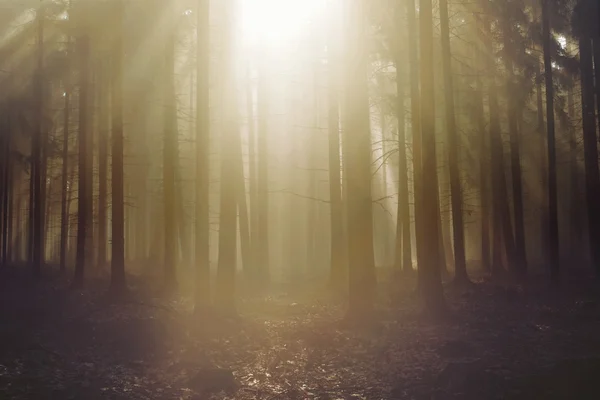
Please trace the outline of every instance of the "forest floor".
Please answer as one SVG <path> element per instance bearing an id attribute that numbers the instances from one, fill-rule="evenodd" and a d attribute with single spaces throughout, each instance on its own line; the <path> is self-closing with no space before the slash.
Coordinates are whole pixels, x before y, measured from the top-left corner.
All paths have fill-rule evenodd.
<path id="1" fill-rule="evenodd" d="M 200 321 L 192 316 L 190 301 L 153 296 L 132 278 L 132 295 L 127 301 L 113 302 L 105 295 L 102 282 L 92 282 L 85 291 L 66 290 L 66 282 L 56 278 L 33 283 L 29 277 L 12 269 L 0 272 L 0 399 L 72 399 L 83 400 L 108 399 L 400 399 L 600 399 L 600 291 L 594 282 L 582 276 L 553 289 L 542 283 L 523 286 L 494 284 L 482 281 L 465 291 L 446 289 L 450 312 L 443 321 L 432 321 L 421 314 L 414 295 L 414 280 L 405 281 L 393 296 L 381 297 L 374 320 L 359 327 L 342 324 L 344 308 L 315 288 L 289 291 L 282 287 L 268 297 L 240 299 L 238 320 Z M 382 283 L 382 292 L 391 287 Z"/>

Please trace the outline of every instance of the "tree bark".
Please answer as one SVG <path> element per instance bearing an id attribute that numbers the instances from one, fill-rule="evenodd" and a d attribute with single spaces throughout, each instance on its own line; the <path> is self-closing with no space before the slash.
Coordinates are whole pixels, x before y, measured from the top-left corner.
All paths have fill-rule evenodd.
<path id="1" fill-rule="evenodd" d="M 79 141 L 78 146 L 79 152 L 78 157 L 79 161 L 78 180 L 78 210 L 76 263 L 75 267 L 74 286 L 81 287 L 84 282 L 84 277 L 86 258 L 87 231 L 89 222 L 87 210 L 89 201 L 87 185 L 91 184 L 88 180 L 88 166 L 87 153 L 89 136 L 88 117 L 89 109 L 88 105 L 89 87 L 89 64 L 90 60 L 89 47 L 89 37 L 85 34 L 78 38 L 78 51 L 80 59 L 80 76 L 79 99 Z"/>
<path id="2" fill-rule="evenodd" d="M 111 231 L 112 240 L 111 271 L 111 290 L 121 293 L 127 289 L 125 270 L 125 248 L 124 181 L 124 171 L 123 162 L 124 150 L 123 127 L 123 30 L 124 6 L 122 0 L 119 0 L 116 19 L 117 33 L 112 60 L 111 105 L 111 117 L 112 129 L 111 142 L 112 146 L 111 157 L 112 162 L 111 173 L 112 218 Z"/>
<path id="3" fill-rule="evenodd" d="M 196 215 L 195 238 L 196 287 L 195 292 L 195 312 L 202 315 L 210 305 L 210 295 L 209 230 L 209 158 L 210 132 L 209 81 L 209 57 L 210 53 L 209 44 L 209 0 L 198 0 L 197 7 L 197 44 L 196 111 L 196 201 L 195 213 Z"/>
<path id="4" fill-rule="evenodd" d="M 559 276 L 559 238 L 558 215 L 557 190 L 557 175 L 555 137 L 554 104 L 554 92 L 550 42 L 551 42 L 550 16 L 548 14 L 548 0 L 542 0 L 543 49 L 545 75 L 546 101 L 547 143 L 548 165 L 548 203 L 549 239 L 550 261 L 550 269 L 551 277 L 554 282 L 558 282 Z"/>
<path id="5" fill-rule="evenodd" d="M 444 83 L 446 127 L 448 138 L 448 156 L 450 180 L 453 232 L 455 277 L 456 283 L 463 283 L 468 280 L 465 251 L 463 214 L 462 209 L 463 203 L 459 167 L 459 140 L 456 126 L 454 100 L 454 94 L 451 59 L 450 37 L 447 0 L 439 0 L 441 28 L 442 44 L 442 56 Z"/>
<path id="6" fill-rule="evenodd" d="M 367 47 L 365 19 L 366 4 L 364 0 L 348 0 L 349 14 L 347 29 L 348 46 L 346 50 L 348 57 L 346 61 L 345 85 L 346 91 L 344 105 L 344 152 L 345 174 L 353 179 L 345 179 L 348 186 L 347 193 L 348 251 L 349 271 L 349 305 L 348 316 L 353 319 L 369 317 L 373 307 L 376 283 L 373 242 L 373 217 L 371 189 L 371 138 L 369 124 L 368 88 L 366 63 L 367 59 Z"/>

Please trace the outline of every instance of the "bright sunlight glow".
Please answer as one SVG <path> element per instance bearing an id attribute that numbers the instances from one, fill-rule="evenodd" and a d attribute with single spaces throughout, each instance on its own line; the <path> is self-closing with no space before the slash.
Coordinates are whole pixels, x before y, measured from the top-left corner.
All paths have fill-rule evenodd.
<path id="1" fill-rule="evenodd" d="M 261 46 L 279 47 L 288 44 L 296 39 L 305 31 L 310 30 L 309 25 L 312 20 L 319 17 L 325 10 L 326 0 L 240 0 L 241 15 L 240 22 L 244 45 L 254 46 L 260 43 Z"/>

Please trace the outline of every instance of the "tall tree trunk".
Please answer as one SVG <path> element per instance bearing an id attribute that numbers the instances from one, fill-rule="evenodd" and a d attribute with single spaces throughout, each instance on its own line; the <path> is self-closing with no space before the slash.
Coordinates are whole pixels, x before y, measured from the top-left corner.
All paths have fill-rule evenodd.
<path id="1" fill-rule="evenodd" d="M 509 264 L 509 269 L 513 270 L 521 275 L 525 275 L 527 267 L 524 225 L 523 197 L 522 186 L 522 177 L 521 168 L 517 102 L 515 100 L 517 90 L 512 59 L 509 52 L 513 45 L 511 41 L 510 23 L 509 16 L 504 16 L 504 30 L 503 34 L 504 40 L 504 48 L 505 54 L 504 59 L 507 72 L 506 94 L 508 111 L 508 121 L 510 142 L 512 189 L 512 195 L 515 226 L 515 257 L 516 265 Z"/>
<path id="2" fill-rule="evenodd" d="M 554 109 L 554 94 L 552 64 L 550 50 L 551 37 L 550 18 L 548 11 L 548 0 L 542 0 L 543 47 L 545 74 L 547 129 L 548 175 L 548 208 L 549 234 L 550 266 L 552 281 L 557 282 L 559 278 L 559 238 L 558 215 L 557 190 L 555 132 Z"/>
<path id="3" fill-rule="evenodd" d="M 349 272 L 349 306 L 348 315 L 351 319 L 368 317 L 373 307 L 376 283 L 373 242 L 373 217 L 371 187 L 371 141 L 369 117 L 367 70 L 367 45 L 365 21 L 366 2 L 362 0 L 348 1 L 349 13 L 347 28 L 348 46 L 345 51 L 348 56 L 346 63 L 345 85 L 346 91 L 344 105 L 344 155 L 345 166 L 344 173 L 353 178 L 344 180 L 348 184 L 347 195 L 348 250 Z"/>
<path id="4" fill-rule="evenodd" d="M 108 127 L 109 119 L 109 92 L 104 89 L 105 85 L 110 87 L 110 80 L 106 79 L 107 73 L 105 65 L 101 65 L 101 78 L 98 85 L 98 117 L 99 119 L 98 126 L 98 225 L 97 244 L 98 254 L 97 263 L 98 267 L 102 268 L 106 265 L 107 259 L 107 195 L 108 173 L 108 149 L 109 131 Z"/>
<path id="5" fill-rule="evenodd" d="M 210 123 L 209 92 L 209 57 L 210 53 L 209 40 L 209 0 L 198 0 L 197 9 L 197 42 L 196 115 L 196 201 L 195 212 L 196 216 L 195 237 L 196 288 L 195 293 L 195 312 L 199 314 L 205 313 L 210 304 L 210 275 L 209 252 L 209 138 Z"/>
<path id="6" fill-rule="evenodd" d="M 410 217 L 408 183 L 408 175 L 405 118 L 405 88 L 404 71 L 402 67 L 401 49 L 398 45 L 395 63 L 396 67 L 397 110 L 398 140 L 398 175 L 399 179 L 398 188 L 398 202 L 396 232 L 395 255 L 395 269 L 406 273 L 413 271 L 412 264 L 412 250 L 410 226 Z"/>
<path id="7" fill-rule="evenodd" d="M 87 185 L 91 184 L 88 180 L 88 167 L 87 154 L 89 136 L 88 117 L 89 109 L 88 105 L 89 73 L 90 63 L 89 45 L 90 37 L 85 34 L 78 38 L 78 51 L 80 59 L 79 111 L 79 140 L 78 147 L 79 152 L 78 157 L 79 161 L 78 180 L 78 218 L 76 263 L 74 280 L 73 285 L 80 288 L 84 282 L 84 276 L 86 257 L 87 231 L 89 222 L 87 213 L 89 200 Z"/>
<path id="8" fill-rule="evenodd" d="M 257 172 L 258 184 L 258 212 L 257 265 L 259 269 L 260 282 L 262 286 L 267 286 L 270 281 L 270 275 L 269 256 L 270 252 L 269 239 L 269 214 L 268 210 L 269 202 L 269 196 L 268 192 L 269 188 L 268 160 L 269 156 L 268 151 L 268 88 L 266 72 L 265 70 L 266 66 L 264 60 L 260 62 L 257 94 L 258 110 L 258 136 L 257 140 L 258 160 Z"/>
<path id="9" fill-rule="evenodd" d="M 241 252 L 242 263 L 245 275 L 252 276 L 251 252 L 249 218 L 248 213 L 246 187 L 244 169 L 242 141 L 238 131 L 234 137 L 235 143 L 234 149 L 236 174 L 236 200 L 238 215 L 239 233 Z"/>
<path id="10" fill-rule="evenodd" d="M 61 220 L 60 243 L 60 270 L 62 274 L 66 271 L 69 219 L 67 194 L 69 190 L 69 135 L 70 131 L 69 127 L 70 123 L 70 96 L 71 98 L 70 88 L 65 88 L 64 99 L 63 143 L 62 156 L 62 177 L 61 200 Z M 70 185 L 74 185 L 72 181 Z"/>
<path id="11" fill-rule="evenodd" d="M 575 125 L 574 122 L 577 118 L 575 114 L 574 87 L 569 87 L 567 93 L 567 103 L 569 119 L 569 192 L 570 239 L 569 254 L 569 260 L 581 260 L 581 243 L 583 242 L 580 199 L 579 193 L 580 189 L 579 167 L 577 158 L 578 149 Z M 572 55 L 574 46 L 570 45 L 569 51 Z"/>
<path id="12" fill-rule="evenodd" d="M 42 164 L 43 128 L 44 92 L 43 88 L 44 48 L 44 21 L 45 17 L 44 6 L 40 5 L 38 9 L 37 24 L 37 70 L 35 76 L 35 85 L 34 83 L 36 112 L 34 134 L 32 142 L 32 185 L 31 189 L 33 194 L 31 203 L 30 220 L 32 235 L 31 245 L 32 249 L 33 272 L 35 276 L 40 276 L 44 253 L 44 248 L 42 238 L 43 229 L 42 218 L 43 207 L 42 188 Z"/>
<path id="13" fill-rule="evenodd" d="M 427 250 L 425 246 L 422 223 L 423 215 L 422 209 L 423 205 L 422 200 L 423 195 L 421 174 L 422 172 L 422 157 L 421 118 L 420 114 L 421 100 L 420 88 L 419 84 L 420 80 L 420 67 L 418 51 L 418 27 L 417 22 L 415 0 L 406 0 L 407 10 L 408 46 L 409 50 L 410 86 L 411 110 L 411 127 L 413 151 L 413 167 L 415 228 L 416 250 L 418 270 L 418 283 L 420 289 L 424 281 L 422 265 L 424 254 Z"/>
<path id="14" fill-rule="evenodd" d="M 223 30 L 223 52 L 221 70 L 223 74 L 221 78 L 221 92 L 222 128 L 220 142 L 220 162 L 221 166 L 220 187 L 220 212 L 217 279 L 216 306 L 220 312 L 226 315 L 232 315 L 236 313 L 235 296 L 235 281 L 237 258 L 236 199 L 238 183 L 236 179 L 236 135 L 239 135 L 236 105 L 233 59 L 233 28 L 235 24 L 234 15 L 235 0 L 227 0 L 223 6 L 225 16 Z"/>
<path id="15" fill-rule="evenodd" d="M 598 277 L 600 277 L 600 246 L 597 245 L 600 238 L 600 174 L 598 168 L 598 158 L 594 94 L 593 87 L 593 68 L 592 47 L 591 40 L 583 35 L 579 40 L 581 75 L 582 108 L 584 153 L 586 188 L 586 196 L 588 211 L 588 225 L 589 245 L 591 253 L 592 264 Z"/>
<path id="16" fill-rule="evenodd" d="M 453 231 L 455 278 L 456 283 L 465 283 L 468 279 L 466 268 L 466 262 L 464 238 L 464 228 L 462 206 L 463 206 L 462 191 L 460 180 L 459 163 L 459 140 L 456 125 L 454 103 L 454 94 L 451 59 L 450 38 L 447 0 L 439 0 L 441 28 L 442 46 L 442 55 L 444 82 L 446 128 L 448 137 L 448 156 L 450 180 L 451 200 Z"/>
<path id="17" fill-rule="evenodd" d="M 421 197 L 423 214 L 422 216 L 423 228 L 422 236 L 417 235 L 417 239 L 430 238 L 439 238 L 438 205 L 437 200 L 438 196 L 435 128 L 435 105 L 433 57 L 433 16 L 431 0 L 420 0 L 420 22 L 419 26 L 420 38 L 420 66 L 421 104 L 420 111 L 422 135 L 422 175 L 418 178 L 422 180 L 423 197 Z M 441 312 L 445 307 L 445 301 L 443 293 L 440 270 L 440 254 L 438 246 L 433 246 L 427 251 L 423 251 L 423 264 L 418 267 L 424 269 L 421 276 L 423 280 L 422 286 L 426 309 L 430 312 L 436 314 Z"/>
<path id="18" fill-rule="evenodd" d="M 542 195 L 541 197 L 540 212 L 540 235 L 541 241 L 540 256 L 540 261 L 545 264 L 549 250 L 548 251 L 549 243 L 548 232 L 549 228 L 548 223 L 548 210 L 547 197 Z M 537 64 L 536 83 L 536 105 L 538 134 L 540 135 L 540 141 L 543 146 L 546 142 L 546 132 L 544 118 L 542 87 L 542 75 L 539 64 Z M 540 163 L 539 168 L 541 179 L 541 193 L 547 192 L 548 182 L 546 155 L 542 152 L 540 156 Z"/>
<path id="19" fill-rule="evenodd" d="M 247 67 L 246 88 L 246 101 L 248 124 L 249 176 L 250 208 L 249 206 L 250 218 L 250 261 L 249 270 L 251 270 L 250 283 L 254 286 L 257 281 L 257 272 L 256 268 L 258 241 L 258 201 L 257 178 L 256 149 L 256 125 L 254 107 L 254 102 L 252 78 L 250 62 Z"/>
<path id="20" fill-rule="evenodd" d="M 117 33 L 112 55 L 111 88 L 111 121 L 112 125 L 111 144 L 111 188 L 112 212 L 111 235 L 112 242 L 111 249 L 111 289 L 120 294 L 126 290 L 125 260 L 124 213 L 124 170 L 123 161 L 124 151 L 123 128 L 123 45 L 124 35 L 123 30 L 124 6 L 122 0 L 118 4 L 116 19 Z"/>
<path id="21" fill-rule="evenodd" d="M 331 24 L 328 34 L 328 100 L 328 163 L 330 206 L 330 230 L 331 234 L 330 245 L 330 268 L 329 283 L 331 288 L 337 292 L 341 291 L 347 274 L 344 241 L 343 213 L 341 179 L 340 150 L 340 126 L 339 97 L 340 89 L 339 72 L 340 68 L 339 39 L 339 21 L 337 17 Z"/>
<path id="22" fill-rule="evenodd" d="M 489 142 L 489 137 L 485 126 L 483 89 L 483 85 L 479 76 L 476 77 L 476 104 L 477 126 L 477 134 L 479 142 L 479 176 L 481 211 L 481 260 L 483 269 L 489 271 L 491 268 L 490 233 L 490 212 L 489 163 L 487 162 Z"/>
<path id="23" fill-rule="evenodd" d="M 167 26 L 168 31 L 167 35 L 165 52 L 163 100 L 166 102 L 164 120 L 163 163 L 163 179 L 165 231 L 164 242 L 165 249 L 164 264 L 165 287 L 167 291 L 174 292 L 177 288 L 177 279 L 176 275 L 178 255 L 176 193 L 176 174 L 178 137 L 177 136 L 177 109 L 175 87 L 175 48 L 176 44 L 175 15 L 171 8 L 174 4 L 169 4 L 166 9 L 169 15 Z"/>

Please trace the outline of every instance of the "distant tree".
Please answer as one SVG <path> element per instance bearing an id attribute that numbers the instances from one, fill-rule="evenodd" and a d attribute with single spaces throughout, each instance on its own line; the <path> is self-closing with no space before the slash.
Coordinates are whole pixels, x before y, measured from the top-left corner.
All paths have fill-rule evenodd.
<path id="1" fill-rule="evenodd" d="M 112 142 L 111 156 L 112 160 L 111 173 L 112 220 L 111 229 L 112 244 L 111 267 L 111 290 L 121 295 L 127 288 L 125 270 L 125 240 L 124 233 L 125 229 L 124 200 L 124 173 L 123 158 L 124 154 L 123 123 L 123 41 L 124 37 L 123 24 L 123 15 L 124 11 L 122 0 L 119 0 L 116 5 L 114 22 L 115 38 L 111 61 L 112 61 L 110 90 L 111 88 Z"/>

